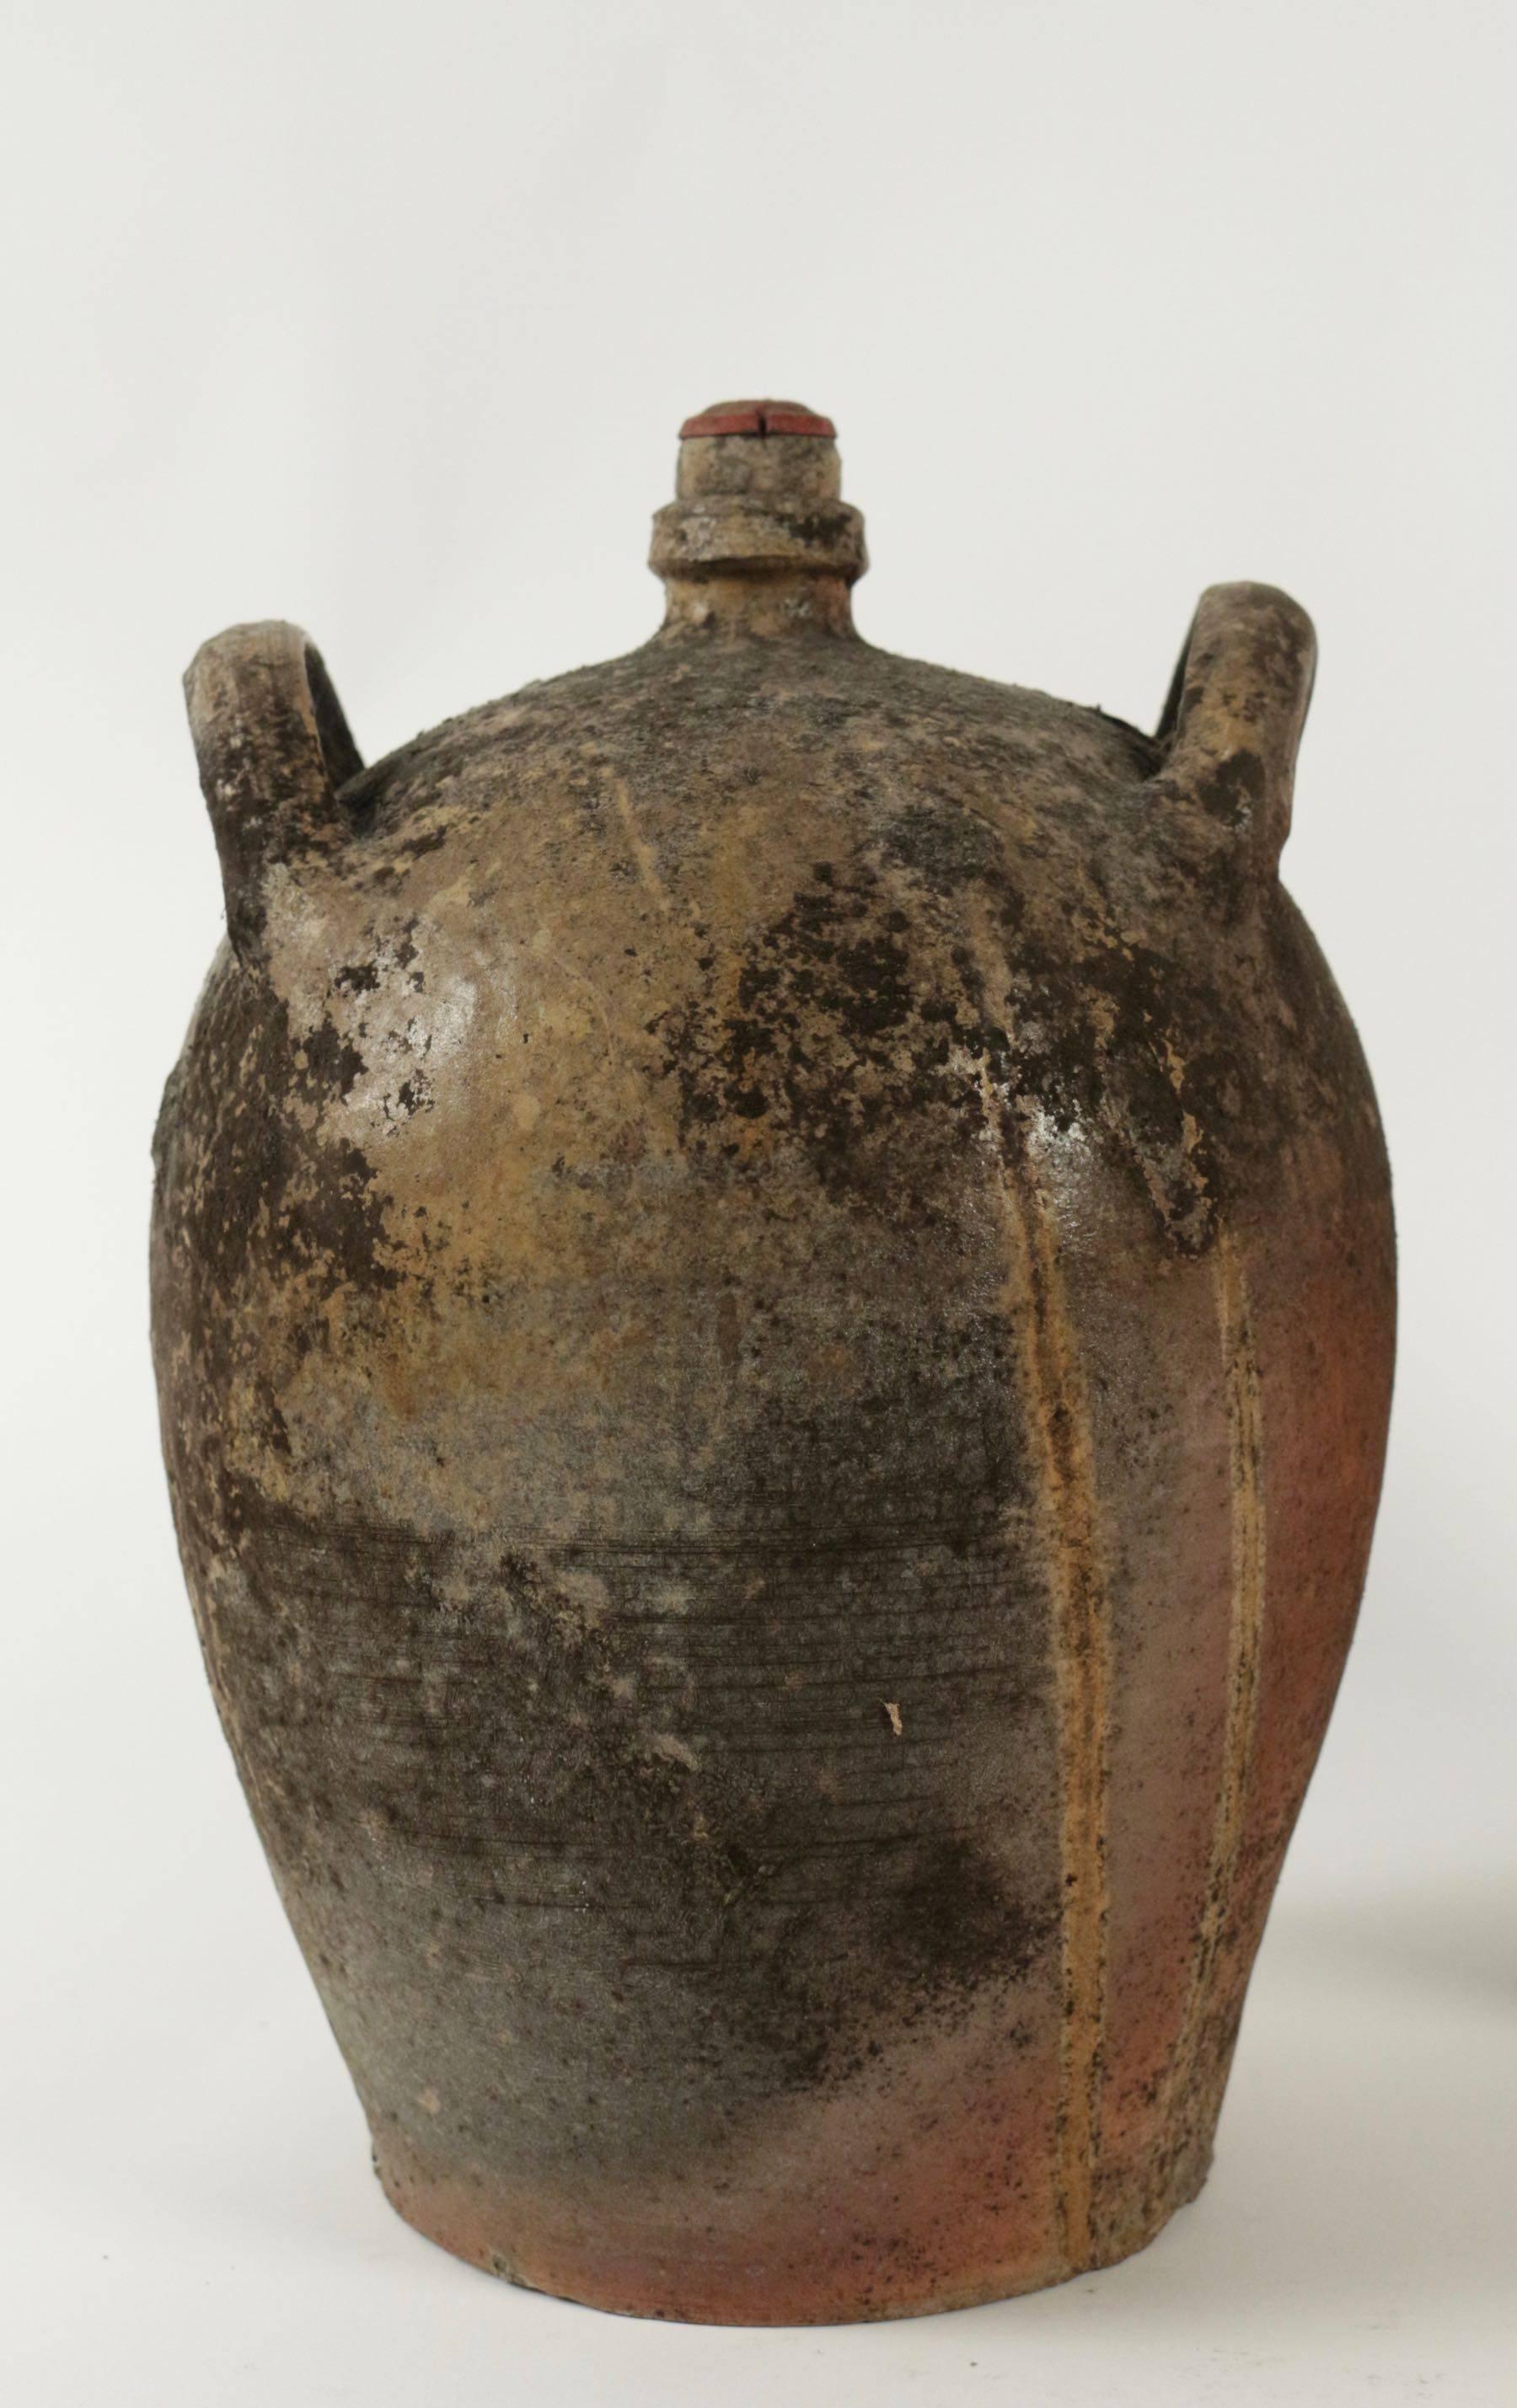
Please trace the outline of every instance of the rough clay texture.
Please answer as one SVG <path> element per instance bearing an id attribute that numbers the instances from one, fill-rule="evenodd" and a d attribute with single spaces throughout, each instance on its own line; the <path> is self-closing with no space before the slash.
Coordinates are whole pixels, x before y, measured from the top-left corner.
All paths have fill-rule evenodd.
<path id="1" fill-rule="evenodd" d="M 890 657 L 850 633 L 844 583 L 787 573 L 672 586 L 671 626 L 636 653 L 490 704 L 362 772 L 325 673 L 293 629 L 234 630 L 191 673 L 192 711 L 227 881 L 229 926 L 164 1101 L 153 1235 L 155 1349 L 177 1526 L 214 1691 L 280 1887 L 364 2103 L 389 2195 L 424 2231 L 498 2273 L 619 2311 L 737 2323 L 907 2315 L 1050 2283 L 1139 2247 L 1203 2182 L 1250 1963 L 1349 1644 L 1378 1494 L 1392 1362 L 1393 1245 L 1386 1166 L 1367 1071 L 1328 969 L 1274 873 L 1310 670 L 1310 628 L 1267 588 L 1216 588 L 1204 603 L 1160 739 L 1045 696 Z"/>

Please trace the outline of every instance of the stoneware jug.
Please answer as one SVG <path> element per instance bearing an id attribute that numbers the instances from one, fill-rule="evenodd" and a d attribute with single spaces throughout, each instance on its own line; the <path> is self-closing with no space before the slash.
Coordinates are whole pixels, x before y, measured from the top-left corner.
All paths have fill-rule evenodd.
<path id="1" fill-rule="evenodd" d="M 188 672 L 189 714 L 224 880 L 227 929 L 166 1096 L 156 1144 L 154 1343 L 176 1525 L 213 1690 L 275 1877 L 368 2118 L 381 2181 L 403 2217 L 480 2268 L 602 2308 L 670 2318 L 781 2324 L 912 2315 L 1052 2284 L 1139 2249 L 1203 2184 L 1254 1950 L 1350 1644 L 1380 1484 L 1393 1355 L 1394 1253 L 1386 1154 L 1361 1047 L 1321 954 L 1277 876 L 1315 648 L 1302 609 L 1268 586 L 1217 585 L 1204 595 L 1156 735 L 1030 691 L 893 657 L 855 635 L 849 596 L 866 557 L 827 419 L 775 402 L 720 405 L 684 426 L 675 498 L 654 521 L 668 615 L 642 649 L 473 710 L 364 768 L 318 652 L 292 625 L 247 624 L 211 640 Z"/>

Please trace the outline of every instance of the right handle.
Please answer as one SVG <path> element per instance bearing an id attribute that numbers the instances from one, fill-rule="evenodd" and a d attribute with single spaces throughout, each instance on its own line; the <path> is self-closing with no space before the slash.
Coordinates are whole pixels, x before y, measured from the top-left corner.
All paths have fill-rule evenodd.
<path id="1" fill-rule="evenodd" d="M 1152 790 L 1200 811 L 1232 834 L 1257 875 L 1272 876 L 1290 828 L 1296 754 L 1310 698 L 1316 662 L 1316 638 L 1310 618 L 1288 595 L 1265 584 L 1240 582 L 1211 586 L 1202 595 L 1156 734 L 1166 754 Z"/>

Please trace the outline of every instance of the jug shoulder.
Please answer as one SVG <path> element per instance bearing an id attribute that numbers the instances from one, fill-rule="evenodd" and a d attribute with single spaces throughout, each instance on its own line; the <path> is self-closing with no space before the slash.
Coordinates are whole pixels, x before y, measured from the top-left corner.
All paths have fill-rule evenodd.
<path id="1" fill-rule="evenodd" d="M 655 641 L 628 655 L 534 684 L 441 724 L 367 769 L 345 789 L 344 803 L 378 857 L 398 859 L 459 831 L 539 811 L 577 814 L 587 826 L 618 786 L 672 815 L 718 812 L 754 789 L 787 789 L 796 809 L 835 798 L 877 820 L 903 798 L 977 804 L 1014 829 L 1019 812 L 1030 827 L 1062 813 L 1076 823 L 1153 775 L 1163 757 L 1158 742 L 1109 715 L 1030 690 L 919 662 L 857 641 L 818 641 L 778 648 L 765 640 Z"/>

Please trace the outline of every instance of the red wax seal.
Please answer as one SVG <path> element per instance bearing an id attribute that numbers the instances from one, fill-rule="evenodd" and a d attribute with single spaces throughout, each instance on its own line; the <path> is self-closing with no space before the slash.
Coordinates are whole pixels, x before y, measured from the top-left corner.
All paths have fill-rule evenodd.
<path id="1" fill-rule="evenodd" d="M 701 437 L 758 436 L 799 436 L 833 439 L 837 432 L 832 421 L 796 403 L 772 399 L 722 402 L 686 420 L 679 430 L 681 440 Z"/>

